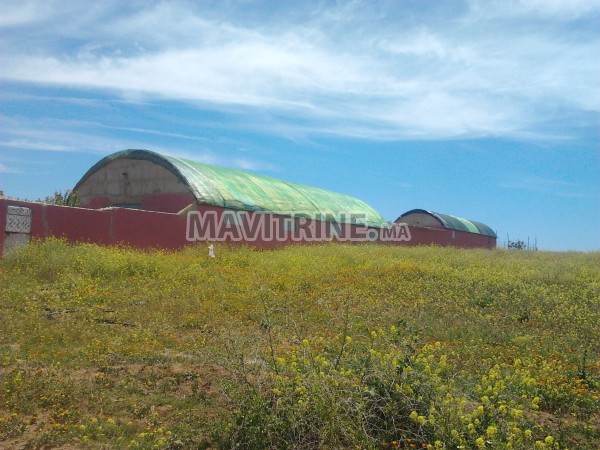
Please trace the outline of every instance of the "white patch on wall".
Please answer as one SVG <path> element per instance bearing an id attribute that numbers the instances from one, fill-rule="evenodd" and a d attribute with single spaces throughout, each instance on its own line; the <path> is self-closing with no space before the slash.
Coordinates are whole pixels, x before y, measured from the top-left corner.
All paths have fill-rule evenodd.
<path id="1" fill-rule="evenodd" d="M 18 246 L 26 244 L 30 241 L 32 211 L 30 208 L 17 206 L 7 206 L 5 234 L 2 251 L 3 255 L 7 254 L 9 251 Z"/>
<path id="2" fill-rule="evenodd" d="M 31 209 L 26 207 L 12 206 L 8 206 L 7 208 L 6 225 L 5 232 L 26 233 L 31 233 L 31 223 L 32 213 Z"/>

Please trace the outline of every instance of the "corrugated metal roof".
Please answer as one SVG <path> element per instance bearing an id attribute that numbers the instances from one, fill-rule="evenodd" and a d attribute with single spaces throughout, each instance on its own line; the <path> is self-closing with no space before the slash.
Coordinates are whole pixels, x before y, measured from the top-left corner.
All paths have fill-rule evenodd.
<path id="1" fill-rule="evenodd" d="M 413 209 L 402 214 L 397 221 L 399 221 L 406 216 L 414 213 L 427 214 L 434 217 L 441 223 L 444 228 L 474 233 L 493 237 L 497 237 L 496 233 L 488 226 L 483 223 L 447 214 L 443 214 L 423 209 Z"/>
<path id="2" fill-rule="evenodd" d="M 181 181 L 187 185 L 200 203 L 223 207 L 229 209 L 251 211 L 264 211 L 284 215 L 305 214 L 309 217 L 320 217 L 324 220 L 334 220 L 340 223 L 353 223 L 375 227 L 387 227 L 388 223 L 377 211 L 364 202 L 353 197 L 318 188 L 285 181 L 240 170 L 204 164 L 180 158 L 162 155 L 151 151 L 134 149 L 118 152 L 107 156 L 92 167 L 77 184 L 74 190 L 90 176 L 108 163 L 118 158 L 147 160 L 165 167 L 176 175 Z M 358 215 L 353 220 L 351 214 Z"/>

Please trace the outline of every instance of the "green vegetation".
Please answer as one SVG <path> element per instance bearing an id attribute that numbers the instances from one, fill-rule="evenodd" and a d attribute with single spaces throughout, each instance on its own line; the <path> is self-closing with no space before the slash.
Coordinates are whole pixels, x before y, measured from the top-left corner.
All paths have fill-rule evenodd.
<path id="1" fill-rule="evenodd" d="M 56 190 L 53 195 L 47 196 L 43 200 L 38 198 L 37 202 L 53 205 L 66 206 L 74 206 L 76 207 L 80 205 L 80 201 L 76 193 L 71 190 L 67 189 L 64 193 L 62 191 Z"/>
<path id="2" fill-rule="evenodd" d="M 515 449 L 600 449 L 599 345 L 600 337 L 600 253 L 580 254 L 339 245 L 297 246 L 271 252 L 216 246 L 216 258 L 209 258 L 205 246 L 171 253 L 69 245 L 59 240 L 49 240 L 17 250 L 0 262 L 0 448 L 38 448 L 45 445 L 84 448 L 159 448 L 336 449 L 340 448 Z"/>

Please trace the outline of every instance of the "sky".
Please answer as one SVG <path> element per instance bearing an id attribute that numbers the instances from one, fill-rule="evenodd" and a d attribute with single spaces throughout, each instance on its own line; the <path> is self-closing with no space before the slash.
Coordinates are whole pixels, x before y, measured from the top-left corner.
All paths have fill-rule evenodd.
<path id="1" fill-rule="evenodd" d="M 391 222 L 409 209 L 420 208 L 464 217 L 488 224 L 498 235 L 498 245 L 520 239 L 547 250 L 600 251 L 600 3 L 596 0 L 491 0 L 299 1 L 144 1 L 0 0 L 0 190 L 10 197 L 35 199 L 72 188 L 91 165 L 110 153 L 129 148 L 142 148 L 207 163 L 237 168 L 352 195 L 366 201 Z"/>

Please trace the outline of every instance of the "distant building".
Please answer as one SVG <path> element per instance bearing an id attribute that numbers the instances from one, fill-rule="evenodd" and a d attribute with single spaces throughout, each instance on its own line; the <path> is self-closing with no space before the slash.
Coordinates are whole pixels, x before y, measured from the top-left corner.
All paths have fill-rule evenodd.
<path id="1" fill-rule="evenodd" d="M 474 247 L 495 248 L 497 236 L 495 232 L 488 226 L 483 223 L 459 217 L 452 215 L 439 213 L 422 209 L 413 209 L 402 214 L 395 222 L 398 223 L 405 223 L 412 227 L 427 229 L 433 229 L 444 230 L 450 232 L 451 241 L 456 243 L 452 245 L 463 247 Z"/>

